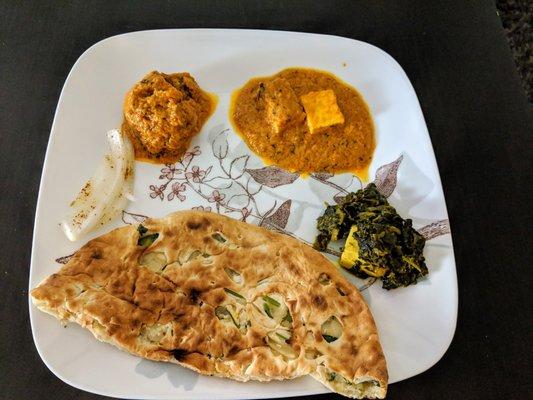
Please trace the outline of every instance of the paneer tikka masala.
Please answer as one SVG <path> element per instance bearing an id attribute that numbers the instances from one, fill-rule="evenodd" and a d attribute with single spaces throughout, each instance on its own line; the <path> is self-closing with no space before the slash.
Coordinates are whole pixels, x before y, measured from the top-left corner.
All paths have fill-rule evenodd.
<path id="1" fill-rule="evenodd" d="M 251 149 L 269 163 L 275 164 L 285 169 L 302 173 L 321 172 L 353 172 L 365 179 L 375 146 L 374 125 L 368 106 L 359 92 L 330 73 L 318 70 L 302 68 L 288 68 L 272 76 L 252 79 L 233 94 L 230 118 L 236 131 L 240 134 Z"/>

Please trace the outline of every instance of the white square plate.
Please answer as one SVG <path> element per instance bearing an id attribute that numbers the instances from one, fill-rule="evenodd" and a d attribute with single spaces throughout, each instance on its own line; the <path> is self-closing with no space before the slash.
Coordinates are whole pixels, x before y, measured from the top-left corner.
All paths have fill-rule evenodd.
<path id="1" fill-rule="evenodd" d="M 66 80 L 57 108 L 45 160 L 36 215 L 29 287 L 33 287 L 61 267 L 54 260 L 75 251 L 82 243 L 70 243 L 57 225 L 78 190 L 91 175 L 106 150 L 104 133 L 121 125 L 123 97 L 128 89 L 149 71 L 190 72 L 205 90 L 216 93 L 220 100 L 216 111 L 193 142 L 188 153 L 178 168 L 136 163 L 135 192 L 136 201 L 129 204 L 127 212 L 157 217 L 178 210 L 202 206 L 251 223 L 275 226 L 311 243 L 316 233 L 315 221 L 322 211 L 324 200 L 332 204 L 334 196 L 361 188 L 361 181 L 349 174 L 331 176 L 323 175 L 307 178 L 266 168 L 247 148 L 232 130 L 227 118 L 230 93 L 252 77 L 269 75 L 287 67 L 297 66 L 317 68 L 332 72 L 359 90 L 368 103 L 376 124 L 377 146 L 369 174 L 385 191 L 394 189 L 389 198 L 402 216 L 412 218 L 414 226 L 432 239 L 427 242 L 425 253 L 430 273 L 428 278 L 411 287 L 385 291 L 378 282 L 362 292 L 374 315 L 387 360 L 391 383 L 419 374 L 437 362 L 447 349 L 454 334 L 457 312 L 457 284 L 452 242 L 447 222 L 447 213 L 438 170 L 426 125 L 413 87 L 397 62 L 382 50 L 362 42 L 339 37 L 301 33 L 269 31 L 192 29 L 136 32 L 109 38 L 94 45 L 79 58 Z M 328 390 L 309 377 L 284 382 L 242 383 L 199 375 L 182 367 L 143 360 L 95 340 L 88 331 L 72 324 L 64 328 L 53 318 L 30 305 L 32 329 L 37 348 L 46 365 L 62 380 L 80 389 L 114 397 L 152 399 L 230 399 L 281 397 L 324 393 Z M 86 240 L 132 220 L 134 216 L 124 213 L 122 218 L 92 234 Z M 360 289 L 371 284 L 346 274 Z M 191 173 L 195 171 L 207 171 L 199 182 L 195 182 Z"/>

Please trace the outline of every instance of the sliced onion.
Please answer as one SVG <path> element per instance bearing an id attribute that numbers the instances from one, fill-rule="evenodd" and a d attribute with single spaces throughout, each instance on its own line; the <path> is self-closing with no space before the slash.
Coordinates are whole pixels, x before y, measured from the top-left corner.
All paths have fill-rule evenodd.
<path id="1" fill-rule="evenodd" d="M 269 347 L 270 347 L 274 354 L 278 354 L 282 356 L 285 360 L 291 360 L 297 358 L 298 355 L 294 349 L 287 343 L 273 340 L 267 335 L 266 341 Z"/>
<path id="2" fill-rule="evenodd" d="M 321 326 L 322 330 L 322 335 L 327 342 L 330 343 L 336 340 L 342 336 L 343 330 L 342 326 L 338 319 L 334 316 L 330 316 Z"/>
<path id="3" fill-rule="evenodd" d="M 290 339 L 292 335 L 290 330 L 283 329 L 277 329 L 277 330 L 269 332 L 267 335 L 269 338 L 271 340 L 278 343 L 286 343 L 286 341 Z"/>
<path id="4" fill-rule="evenodd" d="M 106 135 L 111 152 L 105 156 L 92 177 L 88 180 L 72 203 L 68 213 L 60 224 L 68 239 L 74 241 L 97 227 L 105 224 L 113 219 L 118 213 L 124 209 L 128 201 L 133 199 L 133 188 L 134 154 L 133 147 L 129 139 L 116 130 L 110 130 Z"/>
<path id="5" fill-rule="evenodd" d="M 155 252 L 145 253 L 139 257 L 139 264 L 144 266 L 154 272 L 158 273 L 162 271 L 167 264 L 167 258 L 164 252 Z"/>
<path id="6" fill-rule="evenodd" d="M 226 267 L 224 269 L 226 273 L 235 283 L 239 285 L 242 284 L 243 279 L 241 274 L 234 270 Z"/>

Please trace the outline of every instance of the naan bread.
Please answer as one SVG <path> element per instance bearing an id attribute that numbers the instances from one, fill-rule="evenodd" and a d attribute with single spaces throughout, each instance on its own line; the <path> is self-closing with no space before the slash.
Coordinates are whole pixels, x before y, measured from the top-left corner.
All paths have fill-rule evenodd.
<path id="1" fill-rule="evenodd" d="M 73 321 L 90 330 L 96 338 L 147 359 L 177 363 L 203 374 L 232 378 L 241 381 L 253 380 L 290 379 L 309 374 L 335 392 L 354 398 L 384 398 L 387 386 L 387 368 L 372 315 L 357 289 L 345 279 L 325 257 L 308 246 L 290 237 L 212 213 L 187 211 L 175 213 L 161 219 L 148 219 L 142 224 L 147 230 L 131 226 L 116 229 L 87 243 L 58 273 L 52 275 L 31 292 L 34 305 L 61 320 Z"/>

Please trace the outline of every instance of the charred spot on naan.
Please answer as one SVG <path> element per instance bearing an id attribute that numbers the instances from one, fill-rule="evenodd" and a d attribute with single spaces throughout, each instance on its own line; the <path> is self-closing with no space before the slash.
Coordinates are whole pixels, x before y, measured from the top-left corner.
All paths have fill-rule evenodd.
<path id="1" fill-rule="evenodd" d="M 327 301 L 324 296 L 318 295 L 314 295 L 312 298 L 312 302 L 315 307 L 320 310 L 324 310 L 327 309 L 328 305 Z"/>
<path id="2" fill-rule="evenodd" d="M 194 304 L 198 304 L 202 294 L 202 291 L 195 288 L 191 288 L 189 291 L 189 296 L 190 302 Z"/>
<path id="3" fill-rule="evenodd" d="M 209 220 L 205 217 L 199 217 L 197 218 L 191 218 L 193 219 L 187 221 L 186 224 L 187 228 L 194 231 L 197 230 L 207 230 L 207 229 L 211 224 Z"/>
<path id="4" fill-rule="evenodd" d="M 188 351 L 181 349 L 178 348 L 171 351 L 173 357 L 178 361 L 182 361 L 189 353 Z"/>

